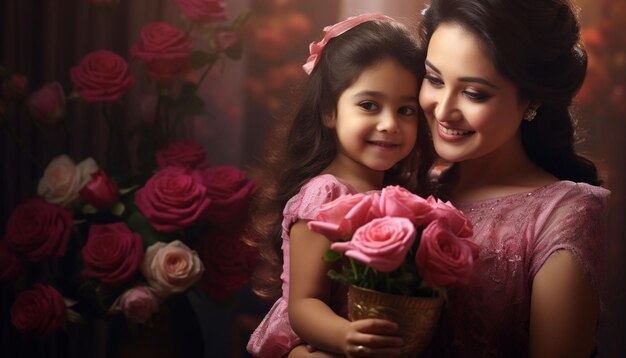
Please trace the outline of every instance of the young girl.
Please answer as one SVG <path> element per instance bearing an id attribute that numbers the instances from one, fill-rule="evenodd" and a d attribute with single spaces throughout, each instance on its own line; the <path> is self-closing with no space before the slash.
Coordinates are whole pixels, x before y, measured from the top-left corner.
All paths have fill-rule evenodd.
<path id="1" fill-rule="evenodd" d="M 330 280 L 326 273 L 333 267 L 321 259 L 331 244 L 325 237 L 309 230 L 306 223 L 315 217 L 320 206 L 344 194 L 378 190 L 390 184 L 407 186 L 416 191 L 416 184 L 425 178 L 430 163 L 419 155 L 416 141 L 430 147 L 424 131 L 418 131 L 418 65 L 419 53 L 417 44 L 404 26 L 381 14 L 363 14 L 326 28 L 324 39 L 310 46 L 311 56 L 303 67 L 309 76 L 304 88 L 303 98 L 290 125 L 283 146 L 274 147 L 266 167 L 267 182 L 261 181 L 264 191 L 260 197 L 254 222 L 257 240 L 264 262 L 257 279 L 257 291 L 265 296 L 283 292 L 248 342 L 248 351 L 259 357 L 279 357 L 287 355 L 293 347 L 304 341 L 323 351 L 352 356 L 398 356 L 403 341 L 397 335 L 397 324 L 388 321 L 372 319 L 350 322 L 345 318 L 346 290 Z M 324 355 L 318 351 L 312 355 Z"/>
<path id="2" fill-rule="evenodd" d="M 604 256 L 604 241 L 609 192 L 600 187 L 595 165 L 574 151 L 574 127 L 569 107 L 585 76 L 587 57 L 580 41 L 577 17 L 568 0 L 432 0 L 420 26 L 421 43 L 426 50 L 425 75 L 418 100 L 425 113 L 436 152 L 445 161 L 455 163 L 441 179 L 442 195 L 467 214 L 474 226 L 474 240 L 482 247 L 475 280 L 466 287 L 450 292 L 441 341 L 436 346 L 433 356 L 564 357 L 589 357 L 594 348 L 594 337 L 600 304 L 599 295 Z"/>

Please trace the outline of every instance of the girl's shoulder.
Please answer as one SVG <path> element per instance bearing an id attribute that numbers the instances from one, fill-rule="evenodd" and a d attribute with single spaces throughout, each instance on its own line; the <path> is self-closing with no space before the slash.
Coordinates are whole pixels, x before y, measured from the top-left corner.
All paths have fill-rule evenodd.
<path id="1" fill-rule="evenodd" d="M 332 201 L 342 195 L 349 194 L 353 194 L 357 193 L 356 189 L 346 182 L 330 174 L 323 174 L 312 178 L 303 185 L 298 193 L 287 202 L 283 215 L 286 217 L 293 216 L 303 219 L 312 219 L 316 215 L 319 208 L 322 204 Z"/>

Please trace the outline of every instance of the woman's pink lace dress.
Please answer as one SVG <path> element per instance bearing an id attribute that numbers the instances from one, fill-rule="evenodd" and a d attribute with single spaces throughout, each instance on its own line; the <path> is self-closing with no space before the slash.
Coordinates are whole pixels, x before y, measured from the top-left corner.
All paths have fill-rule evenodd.
<path id="1" fill-rule="evenodd" d="M 609 191 L 599 187 L 567 181 L 560 181 L 528 193 L 471 203 L 452 203 L 468 216 L 474 226 L 474 239 L 481 247 L 476 276 L 468 287 L 451 291 L 449 304 L 442 321 L 443 326 L 434 348 L 433 357 L 446 356 L 475 357 L 527 357 L 529 346 L 529 328 L 531 289 L 535 275 L 550 256 L 557 250 L 567 250 L 575 256 L 598 294 L 601 286 L 604 261 L 605 236 Z"/>
<path id="2" fill-rule="evenodd" d="M 289 232 L 292 225 L 299 220 L 313 220 L 316 216 L 320 206 L 324 203 L 331 201 L 344 194 L 357 193 L 354 188 L 331 175 L 322 175 L 312 179 L 303 186 L 298 194 L 293 197 L 287 204 L 283 212 L 282 232 L 283 270 L 281 277 L 282 281 L 282 296 L 278 299 L 257 328 L 253 333 L 248 343 L 247 348 L 250 353 L 256 357 L 269 358 L 277 358 L 286 355 L 293 347 L 301 342 L 299 338 L 293 331 L 289 322 L 287 305 L 289 294 L 289 270 L 290 266 L 289 251 Z M 345 289 L 334 283 L 333 288 L 332 301 L 330 305 L 338 314 L 345 316 L 347 294 Z"/>

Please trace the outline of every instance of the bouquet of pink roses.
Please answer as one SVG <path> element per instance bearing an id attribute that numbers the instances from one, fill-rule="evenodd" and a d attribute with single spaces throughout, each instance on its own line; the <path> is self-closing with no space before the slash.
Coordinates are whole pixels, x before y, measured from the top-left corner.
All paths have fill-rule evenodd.
<path id="1" fill-rule="evenodd" d="M 323 234 L 333 242 L 324 259 L 328 261 L 335 261 L 344 256 L 348 258 L 341 272 L 330 270 L 329 275 L 332 279 L 363 288 L 396 295 L 423 297 L 433 296 L 450 286 L 466 284 L 473 271 L 473 265 L 478 256 L 478 248 L 471 238 L 473 233 L 472 226 L 466 217 L 449 202 L 444 202 L 431 196 L 425 199 L 398 186 L 386 186 L 382 191 L 344 195 L 322 206 L 316 219 L 308 224 L 311 230 Z"/>

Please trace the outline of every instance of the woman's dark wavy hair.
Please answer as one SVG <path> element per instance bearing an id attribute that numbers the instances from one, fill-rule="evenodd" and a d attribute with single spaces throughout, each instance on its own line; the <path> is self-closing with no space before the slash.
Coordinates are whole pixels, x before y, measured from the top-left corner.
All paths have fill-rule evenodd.
<path id="1" fill-rule="evenodd" d="M 335 130 L 323 125 L 323 119 L 336 114 L 339 96 L 357 80 L 362 71 L 386 59 L 393 59 L 413 74 L 419 84 L 424 66 L 419 65 L 420 53 L 415 37 L 399 22 L 375 20 L 361 24 L 339 36 L 331 39 L 325 47 L 317 64 L 299 92 L 299 102 L 284 122 L 279 124 L 268 143 L 264 159 L 252 174 L 261 189 L 252 205 L 251 228 L 247 241 L 258 248 L 260 253 L 260 262 L 252 278 L 253 289 L 260 297 L 275 298 L 281 294 L 280 275 L 282 271 L 281 234 L 282 212 L 288 200 L 298 193 L 303 184 L 323 171 L 336 156 L 337 146 Z M 420 116 L 417 145 L 410 155 L 385 173 L 384 185 L 401 185 L 422 194 L 424 190 L 415 183 L 427 183 L 427 174 L 434 155 L 428 139 L 424 118 Z"/>
<path id="2" fill-rule="evenodd" d="M 535 118 L 532 122 L 522 121 L 521 134 L 524 147 L 531 160 L 559 179 L 600 185 L 596 166 L 588 159 L 578 154 L 575 149 L 577 138 L 576 123 L 570 111 L 571 104 L 585 77 L 587 66 L 587 54 L 580 40 L 580 25 L 572 4 L 566 0 L 432 0 L 419 27 L 418 34 L 422 49 L 427 49 L 431 36 L 441 23 L 455 23 L 476 35 L 482 40 L 499 73 L 517 85 L 519 98 L 540 104 Z"/>

